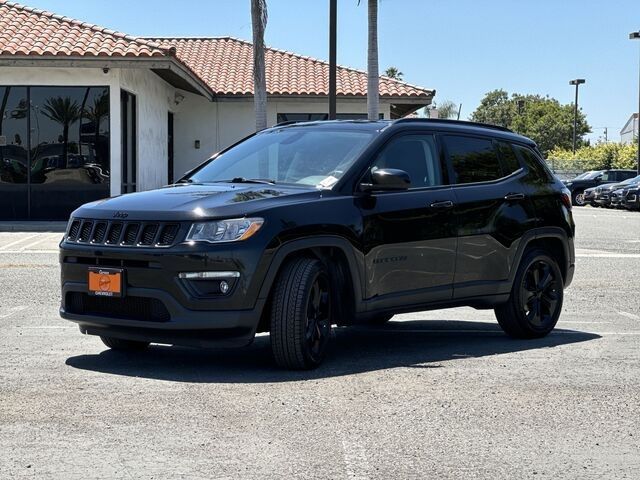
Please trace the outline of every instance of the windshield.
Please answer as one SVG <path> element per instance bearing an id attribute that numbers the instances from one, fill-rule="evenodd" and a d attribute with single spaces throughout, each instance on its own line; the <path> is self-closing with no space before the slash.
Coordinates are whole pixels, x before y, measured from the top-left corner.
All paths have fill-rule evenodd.
<path id="1" fill-rule="evenodd" d="M 313 129 L 309 127 L 290 127 L 265 131 L 252 137 L 223 153 L 190 176 L 188 181 L 198 183 L 262 180 L 278 183 L 306 185 L 318 188 L 331 188 L 353 163 L 364 148 L 371 140 L 375 132 L 370 130 L 344 129 Z"/>
<path id="2" fill-rule="evenodd" d="M 584 172 L 584 173 L 577 176 L 574 180 L 588 180 L 593 179 L 599 175 L 603 173 L 603 171 L 587 171 L 589 172 Z"/>
<path id="3" fill-rule="evenodd" d="M 622 185 L 637 184 L 639 181 L 640 183 L 640 175 L 637 176 L 624 181 L 620 182 L 620 185 Z"/>

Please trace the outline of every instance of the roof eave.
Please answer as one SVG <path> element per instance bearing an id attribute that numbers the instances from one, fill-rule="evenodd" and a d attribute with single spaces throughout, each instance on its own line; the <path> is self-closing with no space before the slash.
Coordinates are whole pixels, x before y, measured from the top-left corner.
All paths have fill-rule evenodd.
<path id="1" fill-rule="evenodd" d="M 193 89 L 186 88 L 184 83 L 175 85 L 165 76 L 159 75 L 163 79 L 177 88 L 186 89 L 203 96 L 211 101 L 215 98 L 215 94 L 205 83 L 178 60 L 174 57 L 165 57 L 161 56 L 153 57 L 140 57 L 126 56 L 120 57 L 106 56 L 102 57 L 96 56 L 53 56 L 11 55 L 0 55 L 0 66 L 19 67 L 50 67 L 69 68 L 78 67 L 101 68 L 147 68 L 158 74 L 157 70 L 169 70 Z"/>

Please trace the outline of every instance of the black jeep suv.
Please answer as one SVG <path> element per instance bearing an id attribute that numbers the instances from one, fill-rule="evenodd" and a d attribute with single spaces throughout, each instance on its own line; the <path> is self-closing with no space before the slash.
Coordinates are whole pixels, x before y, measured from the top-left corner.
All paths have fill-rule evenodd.
<path id="1" fill-rule="evenodd" d="M 289 368 L 312 368 L 323 360 L 333 325 L 388 321 L 394 314 L 464 305 L 493 310 L 504 332 L 519 339 L 541 337 L 553 330 L 561 311 L 564 288 L 570 284 L 574 273 L 574 229 L 569 192 L 547 169 L 533 141 L 498 127 L 456 121 L 404 119 L 395 121 L 353 121 L 282 124 L 246 138 L 190 172 L 174 186 L 87 203 L 72 214 L 60 251 L 63 317 L 79 324 L 81 332 L 100 336 L 109 348 L 125 350 L 145 349 L 150 342 L 206 347 L 248 345 L 257 332 L 268 331 L 276 363 Z"/>

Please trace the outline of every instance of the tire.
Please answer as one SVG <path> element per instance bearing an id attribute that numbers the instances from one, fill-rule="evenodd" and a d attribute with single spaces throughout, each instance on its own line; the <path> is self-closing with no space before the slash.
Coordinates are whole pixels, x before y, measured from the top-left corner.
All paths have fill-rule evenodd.
<path id="1" fill-rule="evenodd" d="M 332 303 L 331 283 L 328 272 L 319 260 L 310 258 L 297 258 L 287 263 L 279 275 L 273 288 L 271 312 L 270 343 L 275 362 L 278 366 L 290 369 L 311 369 L 320 365 L 326 355 L 328 343 L 331 335 Z"/>
<path id="2" fill-rule="evenodd" d="M 112 350 L 133 352 L 146 350 L 145 349 L 149 346 L 149 342 L 137 341 L 116 338 L 104 336 L 100 337 L 104 344 Z"/>
<path id="3" fill-rule="evenodd" d="M 584 206 L 587 204 L 584 200 L 584 190 L 577 190 L 573 192 L 572 193 L 572 204 L 575 206 Z"/>
<path id="4" fill-rule="evenodd" d="M 559 267 L 555 259 L 542 249 L 531 249 L 525 253 L 518 269 L 509 299 L 505 304 L 498 306 L 494 311 L 499 324 L 506 334 L 515 338 L 540 338 L 546 336 L 556 325 L 562 309 L 563 295 L 563 278 Z"/>
<path id="5" fill-rule="evenodd" d="M 370 321 L 369 319 L 369 324 L 374 325 L 383 325 L 390 321 L 393 317 L 395 315 L 391 314 L 383 314 L 373 317 Z"/>

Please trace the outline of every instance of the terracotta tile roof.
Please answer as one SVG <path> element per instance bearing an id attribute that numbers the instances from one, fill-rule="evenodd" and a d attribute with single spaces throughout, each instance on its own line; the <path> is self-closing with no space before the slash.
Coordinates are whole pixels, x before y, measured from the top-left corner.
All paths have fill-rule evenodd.
<path id="1" fill-rule="evenodd" d="M 136 37 L 48 12 L 6 1 L 0 0 L 0 57 L 68 57 L 141 58 L 158 57 L 166 59 L 186 70 L 196 83 L 218 95 L 253 95 L 252 63 L 252 43 L 229 37 L 201 38 L 163 38 L 153 39 Z M 328 92 L 328 63 L 319 60 L 267 47 L 265 55 L 266 64 L 267 90 L 270 95 L 314 95 L 326 96 Z M 434 91 L 381 76 L 380 81 L 380 96 L 389 98 L 428 99 L 434 95 Z M 338 96 L 365 96 L 367 84 L 366 72 L 339 66 L 337 82 Z"/>
<path id="2" fill-rule="evenodd" d="M 157 38 L 147 39 L 164 47 L 175 47 L 177 58 L 190 67 L 218 95 L 253 95 L 252 67 L 253 69 L 252 43 L 229 37 L 215 38 Z M 271 95 L 327 95 L 329 67 L 327 62 L 268 47 L 265 52 L 267 91 Z M 337 94 L 344 96 L 365 96 L 367 87 L 367 76 L 365 72 L 345 67 L 339 66 L 337 76 Z M 381 76 L 380 81 L 380 95 L 384 97 L 429 98 L 434 95 L 434 91 Z"/>
<path id="3" fill-rule="evenodd" d="M 167 48 L 160 47 L 152 42 L 59 15 L 6 1 L 0 0 L 0 56 L 92 56 L 117 57 L 161 57 L 171 54 Z"/>

